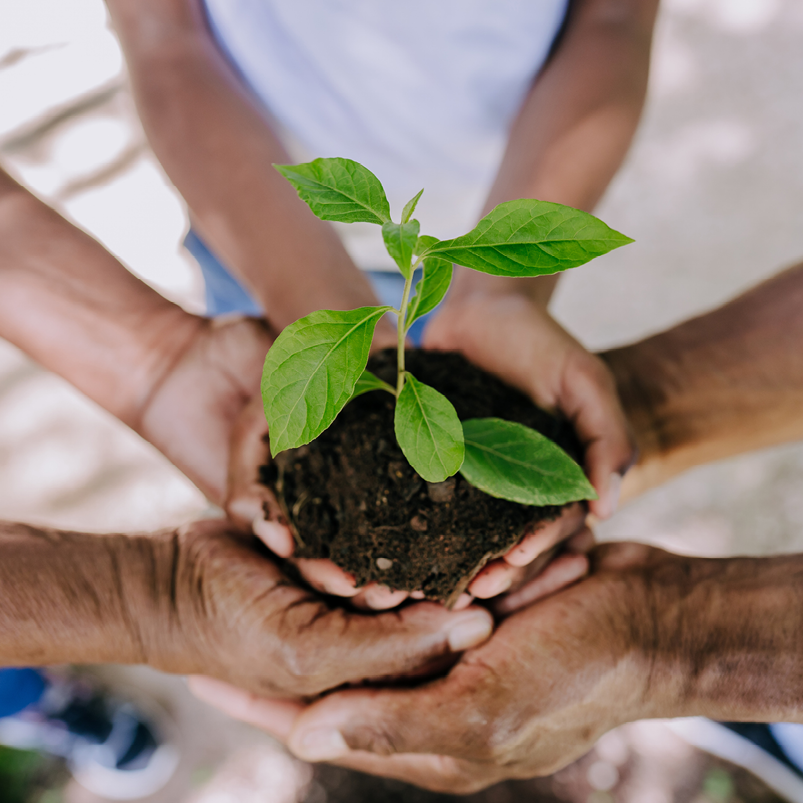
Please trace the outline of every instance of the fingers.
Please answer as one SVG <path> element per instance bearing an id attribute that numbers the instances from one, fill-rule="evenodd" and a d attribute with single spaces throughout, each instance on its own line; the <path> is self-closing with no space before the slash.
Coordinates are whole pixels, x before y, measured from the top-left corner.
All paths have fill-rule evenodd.
<path id="1" fill-rule="evenodd" d="M 280 522 L 282 515 L 279 506 L 270 490 L 260 480 L 260 467 L 269 463 L 270 457 L 268 446 L 265 440 L 267 429 L 261 398 L 256 397 L 249 403 L 233 425 L 230 441 L 230 456 L 228 470 L 228 493 L 225 508 L 233 522 L 243 529 L 250 529 L 254 519 L 266 519 L 265 507 L 267 506 L 269 519 Z"/>
<path id="2" fill-rule="evenodd" d="M 488 611 L 475 607 L 454 613 L 435 603 L 419 603 L 394 612 L 368 616 L 339 609 L 326 610 L 319 602 L 290 606 L 282 613 L 282 630 L 276 635 L 283 640 L 282 654 L 292 677 L 281 686 L 301 695 L 312 695 L 348 683 L 408 674 L 440 658 L 464 651 L 485 641 L 492 633 L 493 619 Z"/>
<path id="3" fill-rule="evenodd" d="M 394 590 L 387 586 L 376 583 L 372 583 L 360 590 L 358 594 L 352 598 L 351 604 L 358 609 L 373 610 L 384 610 L 396 607 L 408 598 L 409 594 L 406 591 Z"/>
<path id="4" fill-rule="evenodd" d="M 269 521 L 259 515 L 252 520 L 251 527 L 254 534 L 276 555 L 283 558 L 290 558 L 294 551 L 295 543 L 291 532 L 287 526 L 275 521 Z"/>
<path id="5" fill-rule="evenodd" d="M 589 560 L 585 554 L 563 554 L 558 557 L 546 567 L 541 574 L 515 591 L 495 601 L 493 605 L 494 612 L 500 616 L 506 616 L 543 598 L 557 592 L 587 575 L 589 570 Z"/>
<path id="6" fill-rule="evenodd" d="M 485 567 L 469 585 L 469 590 L 472 595 L 480 599 L 488 599 L 504 593 L 510 589 L 519 578 L 524 570 L 509 565 L 502 560 L 497 560 Z"/>
<path id="7" fill-rule="evenodd" d="M 502 559 L 511 566 L 521 567 L 531 563 L 535 558 L 576 533 L 583 528 L 586 513 L 582 504 L 575 503 L 562 512 L 561 516 L 556 520 L 542 524 L 535 530 L 525 536 L 520 543 L 511 549 Z"/>
<path id="8" fill-rule="evenodd" d="M 608 368 L 598 358 L 586 354 L 568 366 L 559 399 L 560 406 L 573 423 L 579 438 L 585 447 L 585 464 L 590 481 L 600 497 L 588 503 L 591 510 L 600 520 L 610 517 L 617 509 L 623 475 L 637 458 L 633 439 L 616 391 L 615 384 Z"/>
<path id="9" fill-rule="evenodd" d="M 447 679 L 418 689 L 408 690 L 357 690 L 336 693 L 316 703 L 300 714 L 289 737 L 288 746 L 299 758 L 310 761 L 341 761 L 359 751 L 385 756 L 408 754 L 444 753 L 458 757 L 473 739 L 466 731 L 471 728 L 471 722 L 461 723 L 455 702 L 447 691 Z"/>
<path id="10" fill-rule="evenodd" d="M 233 718 L 263 729 L 281 741 L 286 741 L 290 734 L 295 721 L 306 706 L 302 703 L 284 699 L 263 698 L 239 688 L 218 680 L 204 676 L 189 676 L 188 683 L 190 690 L 195 696 Z"/>
<path id="11" fill-rule="evenodd" d="M 388 756 L 380 756 L 361 751 L 354 751 L 331 763 L 360 772 L 402 781 L 435 792 L 464 795 L 478 792 L 495 783 L 504 779 L 505 775 L 499 769 L 487 764 L 478 764 L 441 755 L 400 754 Z"/>
<path id="12" fill-rule="evenodd" d="M 299 559 L 295 559 L 295 564 L 306 581 L 314 588 L 322 593 L 343 597 L 353 597 L 361 591 L 356 587 L 354 577 L 346 572 L 329 560 L 321 559 Z"/>
<path id="13" fill-rule="evenodd" d="M 356 751 L 348 753 L 335 764 L 359 771 L 404 781 L 435 791 L 467 793 L 474 792 L 498 780 L 497 773 L 486 767 L 481 768 L 468 762 L 437 755 L 410 755 L 377 756 L 367 752 Z M 266 732 L 286 744 L 300 715 L 309 706 L 291 701 L 259 697 L 230 685 L 204 676 L 193 676 L 188 679 L 188 686 L 195 696 L 233 718 L 245 722 Z"/>
<path id="14" fill-rule="evenodd" d="M 528 580 L 528 576 L 534 576 L 545 566 L 556 546 L 567 540 L 584 527 L 585 511 L 583 505 L 577 503 L 567 508 L 557 520 L 541 524 L 537 529 L 527 535 L 501 559 L 492 562 L 481 571 L 469 586 L 469 591 L 477 598 L 490 599 L 517 587 Z"/>

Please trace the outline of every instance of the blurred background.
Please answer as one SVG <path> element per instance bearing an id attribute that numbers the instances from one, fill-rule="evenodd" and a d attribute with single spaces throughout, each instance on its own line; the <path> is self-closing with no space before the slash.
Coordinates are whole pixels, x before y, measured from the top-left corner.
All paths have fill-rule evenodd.
<path id="1" fill-rule="evenodd" d="M 593 349 L 624 344 L 714 306 L 803 257 L 803 6 L 798 0 L 665 0 L 658 22 L 647 111 L 633 150 L 597 213 L 609 224 L 635 238 L 635 244 L 569 273 L 562 281 L 553 308 L 558 319 Z M 197 267 L 179 245 L 188 225 L 184 205 L 148 149 L 130 98 L 122 56 L 101 0 L 0 0 L 0 162 L 18 179 L 101 242 L 141 278 L 189 309 L 201 311 L 202 292 Z M 178 524 L 211 511 L 203 495 L 153 449 L 67 386 L 0 340 L 0 518 L 89 530 L 145 530 Z M 780 553 L 803 550 L 803 445 L 791 445 L 696 470 L 632 503 L 598 530 L 599 538 L 643 540 L 680 552 L 711 555 Z M 151 801 L 162 803 L 325 803 L 329 801 L 443 801 L 451 799 L 334 770 L 313 770 L 285 756 L 266 736 L 225 719 L 190 697 L 181 681 L 141 669 L 96 668 L 105 682 L 135 687 L 160 700 L 177 724 L 183 758 L 172 783 Z M 481 798 L 492 803 L 523 800 L 644 803 L 766 801 L 781 799 L 728 765 L 701 757 L 661 723 L 636 723 L 607 736 L 593 754 L 552 779 L 497 788 Z M 62 768 L 36 756 L 0 749 L 0 803 L 101 803 L 68 779 Z"/>

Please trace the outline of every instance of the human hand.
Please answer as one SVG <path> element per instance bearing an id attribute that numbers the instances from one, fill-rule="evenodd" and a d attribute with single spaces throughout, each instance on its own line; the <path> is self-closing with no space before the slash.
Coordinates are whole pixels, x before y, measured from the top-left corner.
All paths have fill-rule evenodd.
<path id="1" fill-rule="evenodd" d="M 295 546 L 293 536 L 269 488 L 259 482 L 259 466 L 267 464 L 270 458 L 265 440 L 266 428 L 261 409 L 255 409 L 253 415 L 238 428 L 232 452 L 235 458 L 230 481 L 231 495 L 226 509 L 242 527 L 251 526 L 256 534 L 278 555 L 285 558 L 291 557 Z M 502 560 L 494 561 L 477 577 L 456 607 L 469 605 L 473 594 L 486 599 L 526 584 L 546 563 L 534 559 L 552 554 L 555 548 L 583 528 L 585 517 L 585 506 L 578 503 L 570 506 L 556 521 L 541 524 Z M 408 596 L 407 592 L 391 590 L 375 584 L 363 589 L 356 588 L 352 578 L 329 561 L 299 560 L 299 568 L 313 586 L 324 592 L 353 598 L 354 605 L 379 609 L 398 605 Z M 544 586 L 554 588 L 574 581 L 587 572 L 587 562 L 581 555 L 591 546 L 586 535 L 570 542 Z M 547 332 L 557 331 L 560 344 L 566 351 L 565 341 L 583 357 L 590 361 L 595 359 L 547 318 Z M 440 330 L 440 344 L 446 335 Z M 438 319 L 430 326 L 438 327 Z M 604 370 L 601 364 L 595 368 Z"/>
<path id="2" fill-rule="evenodd" d="M 541 407 L 560 412 L 571 421 L 585 449 L 585 469 L 599 496 L 587 506 L 599 518 L 606 518 L 615 511 L 623 474 L 635 458 L 635 450 L 612 376 L 604 362 L 590 353 L 555 322 L 538 303 L 520 292 L 467 292 L 447 301 L 425 331 L 424 346 L 433 349 L 459 351 L 470 361 L 524 391 Z M 490 598 L 515 588 L 528 578 L 523 569 L 580 530 L 585 522 L 586 506 L 580 503 L 568 506 L 557 520 L 538 526 L 504 557 L 488 565 L 469 586 L 469 591 L 477 597 Z M 578 559 L 574 566 L 579 573 L 583 566 Z"/>
<path id="3" fill-rule="evenodd" d="M 213 501 L 222 506 L 227 494 L 230 447 L 235 427 L 246 413 L 252 400 L 259 403 L 259 385 L 265 356 L 274 338 L 265 322 L 252 318 L 203 319 L 181 313 L 181 322 L 187 332 L 181 347 L 177 349 L 160 374 L 155 375 L 152 388 L 139 409 L 138 419 L 132 426 L 176 465 Z"/>
<path id="4" fill-rule="evenodd" d="M 684 715 L 691 698 L 681 695 L 691 667 L 677 658 L 683 648 L 675 626 L 700 602 L 700 594 L 692 601 L 690 591 L 706 586 L 704 576 L 715 561 L 683 558 L 641 545 L 617 544 L 595 549 L 591 577 L 506 619 L 485 645 L 465 653 L 447 676 L 415 689 L 362 689 L 337 692 L 308 706 L 273 702 L 218 684 L 201 681 L 192 685 L 199 696 L 230 714 L 262 728 L 284 741 L 297 756 L 308 761 L 330 761 L 353 769 L 399 779 L 441 792 L 468 794 L 505 779 L 550 774 L 586 752 L 606 730 L 640 717 Z"/>
<path id="5" fill-rule="evenodd" d="M 282 510 L 270 488 L 261 481 L 261 468 L 270 465 L 271 459 L 267 438 L 268 432 L 261 398 L 255 397 L 235 423 L 232 433 L 227 499 L 225 507 L 232 520 L 243 529 L 250 529 L 279 557 L 293 561 L 301 574 L 312 586 L 323 593 L 351 598 L 353 606 L 361 608 L 384 609 L 396 606 L 409 597 L 407 592 L 395 591 L 374 582 L 363 588 L 357 588 L 353 577 L 328 560 L 294 558 L 295 540 Z M 374 342 L 374 351 L 395 344 L 395 331 L 384 319 L 377 327 Z M 471 603 L 467 594 L 458 609 Z"/>
<path id="6" fill-rule="evenodd" d="M 283 697 L 310 697 L 346 683 L 412 672 L 431 662 L 480 643 L 490 635 L 493 623 L 489 612 L 477 608 L 453 614 L 430 602 L 412 605 L 399 612 L 369 616 L 330 606 L 314 593 L 292 584 L 269 558 L 244 542 L 239 531 L 223 520 L 200 521 L 179 530 L 171 539 L 156 543 L 154 576 L 169 577 L 171 586 L 155 602 L 159 616 L 140 616 L 149 663 L 163 670 L 187 674 L 202 673 L 260 694 Z"/>

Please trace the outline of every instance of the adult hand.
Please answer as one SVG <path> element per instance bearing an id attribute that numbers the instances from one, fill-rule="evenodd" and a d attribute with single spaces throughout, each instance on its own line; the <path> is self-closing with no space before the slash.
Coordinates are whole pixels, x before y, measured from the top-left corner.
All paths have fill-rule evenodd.
<path id="1" fill-rule="evenodd" d="M 335 693 L 312 704 L 290 707 L 215 684 L 199 683 L 195 688 L 199 696 L 235 716 L 255 724 L 283 740 L 298 757 L 311 761 L 329 761 L 362 771 L 400 779 L 437 791 L 466 794 L 505 779 L 549 774 L 585 753 L 604 732 L 631 719 L 653 715 L 658 709 L 650 673 L 652 644 L 659 644 L 654 607 L 644 603 L 661 595 L 648 585 L 657 576 L 661 587 L 681 585 L 688 560 L 638 545 L 609 545 L 595 549 L 593 576 L 505 619 L 485 645 L 465 653 L 447 676 L 416 689 L 351 690 Z"/>
<path id="2" fill-rule="evenodd" d="M 631 720 L 658 717 L 702 716 L 733 721 L 800 721 L 801 624 L 799 578 L 803 557 L 708 559 L 682 557 L 636 544 L 610 544 L 595 549 L 591 577 L 506 619 L 485 645 L 465 653 L 445 678 L 416 689 L 353 690 L 335 693 L 309 706 L 276 707 L 274 703 L 228 689 L 202 688 L 203 697 L 280 737 L 302 760 L 330 761 L 359 770 L 402 779 L 437 791 L 469 793 L 504 779 L 550 774 L 583 754 L 605 731 Z"/>
<path id="3" fill-rule="evenodd" d="M 169 603 L 169 615 L 142 616 L 148 662 L 160 669 L 188 674 L 203 673 L 260 694 L 284 697 L 309 697 L 346 683 L 411 672 L 433 661 L 483 642 L 490 634 L 493 624 L 489 612 L 477 608 L 452 614 L 439 605 L 424 603 L 410 606 L 399 612 L 367 616 L 327 605 L 317 594 L 292 584 L 271 560 L 244 542 L 240 533 L 224 520 L 194 522 L 155 548 L 154 575 L 170 578 L 171 587 L 155 603 L 158 612 Z"/>
<path id="4" fill-rule="evenodd" d="M 587 505 L 598 518 L 607 518 L 615 511 L 623 474 L 635 459 L 635 450 L 611 373 L 603 361 L 591 354 L 552 319 L 540 304 L 522 292 L 466 292 L 445 303 L 424 333 L 424 345 L 428 348 L 461 352 L 467 359 L 525 392 L 541 407 L 561 413 L 571 421 L 585 449 L 585 470 L 600 497 Z M 489 598 L 515 588 L 527 578 L 522 569 L 583 528 L 587 507 L 577 503 L 568 507 L 557 520 L 538 526 L 502 559 L 493 562 L 470 584 L 469 591 L 475 596 Z M 578 572 L 582 563 L 575 561 Z"/>
<path id="5" fill-rule="evenodd" d="M 586 403 L 577 410 L 575 423 L 598 475 L 605 472 L 606 461 L 630 459 L 632 452 L 625 425 L 607 369 L 534 305 L 518 295 L 511 298 L 517 303 L 517 318 L 513 320 L 499 297 L 483 298 L 484 314 L 482 327 L 467 326 L 477 339 L 471 341 L 462 331 L 465 315 L 475 314 L 466 306 L 447 310 L 431 323 L 426 335 L 425 346 L 464 351 L 469 359 L 530 392 L 543 407 L 556 408 L 555 397 L 546 391 L 568 381 Z M 575 581 L 587 572 L 587 562 L 582 554 L 592 546 L 587 532 L 572 541 L 572 536 L 583 530 L 586 508 L 580 503 L 569 506 L 559 519 L 538 526 L 502 560 L 494 561 L 475 579 L 456 607 L 467 606 L 474 595 L 485 599 L 521 587 L 545 567 L 545 559 L 559 543 L 568 542 L 566 550 L 541 586 L 554 589 Z M 259 482 L 259 466 L 270 462 L 262 405 L 255 401 L 251 414 L 243 417 L 234 430 L 227 511 L 241 527 L 249 527 L 279 556 L 290 559 L 295 548 L 293 537 L 270 490 Z M 355 586 L 353 578 L 328 561 L 299 560 L 299 568 L 309 582 L 322 592 L 353 598 L 354 605 L 382 610 L 399 604 L 409 595 L 374 584 L 362 590 Z M 539 373 L 533 380 L 531 373 L 534 360 L 519 350 L 528 337 L 527 349 L 537 354 L 543 342 L 543 356 L 538 357 Z M 490 349 L 493 364 L 480 346 L 485 345 L 484 329 L 498 338 L 497 349 Z M 561 408 L 569 416 L 575 397 L 570 392 L 561 397 Z M 601 418 L 603 446 L 594 442 L 596 418 Z M 387 344 L 380 337 L 391 338 L 391 333 L 378 333 L 378 349 Z M 613 420 L 610 433 L 604 429 L 606 412 Z M 501 343 L 516 343 L 517 348 L 506 352 Z M 554 374 L 551 378 L 540 367 L 541 362 Z M 590 409 L 597 402 L 603 412 Z M 517 358 L 525 360 L 524 367 L 517 365 Z M 606 512 L 597 505 L 597 514 Z"/>
<path id="6" fill-rule="evenodd" d="M 278 503 L 270 489 L 260 481 L 260 468 L 269 464 L 271 460 L 267 437 L 268 431 L 261 399 L 257 393 L 235 422 L 231 432 L 228 488 L 225 506 L 230 517 L 241 528 L 250 529 L 279 557 L 291 559 L 295 549 L 294 538 Z M 396 606 L 407 598 L 407 592 L 391 590 L 374 582 L 363 588 L 357 588 L 353 577 L 328 560 L 294 559 L 299 571 L 312 586 L 323 593 L 351 598 L 356 607 L 384 609 Z M 384 319 L 377 328 L 373 349 L 377 350 L 395 344 L 395 331 Z M 461 607 L 471 602 L 467 599 Z"/>
<path id="7" fill-rule="evenodd" d="M 259 385 L 265 356 L 274 339 L 265 322 L 251 318 L 221 319 L 213 320 L 194 317 L 181 313 L 181 321 L 189 333 L 177 354 L 154 379 L 152 387 L 140 407 L 137 421 L 131 422 L 134 428 L 173 462 L 215 502 L 221 506 L 226 499 L 231 443 L 235 427 L 249 409 L 250 402 L 259 402 Z"/>

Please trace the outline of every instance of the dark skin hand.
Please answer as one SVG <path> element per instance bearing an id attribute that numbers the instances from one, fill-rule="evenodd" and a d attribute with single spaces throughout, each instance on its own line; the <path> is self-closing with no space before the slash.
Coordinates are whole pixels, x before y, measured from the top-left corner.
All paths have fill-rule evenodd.
<path id="1" fill-rule="evenodd" d="M 632 719 L 699 715 L 721 720 L 803 722 L 803 592 L 800 585 L 803 556 L 715 560 L 680 557 L 642 545 L 611 544 L 592 550 L 590 577 L 531 605 L 524 589 L 494 603 L 498 613 L 507 616 L 487 644 L 466 653 L 445 678 L 412 690 L 351 691 L 333 694 L 311 706 L 281 706 L 202 679 L 194 681 L 195 692 L 213 704 L 278 736 L 298 755 L 309 760 L 330 760 L 365 771 L 403 779 L 437 790 L 468 793 L 506 778 L 524 778 L 553 772 L 585 752 L 606 731 Z M 789 269 L 720 308 L 639 343 L 602 355 L 613 371 L 642 453 L 629 494 L 705 461 L 803 436 L 803 361 L 799 344 L 803 341 L 803 264 Z"/>
<path id="2" fill-rule="evenodd" d="M 248 545 L 251 535 L 219 520 L 156 536 L 96 536 L 48 531 L 8 524 L 0 525 L 0 665 L 77 662 L 145 662 L 170 672 L 205 672 L 266 693 L 303 697 L 369 675 L 401 674 L 449 651 L 460 651 L 487 638 L 493 624 L 488 612 L 476 609 L 453 615 L 431 603 L 385 617 L 370 618 L 329 608 L 318 596 L 289 582 L 274 563 Z M 252 320 L 216 322 L 189 315 L 135 278 L 95 241 L 71 225 L 0 171 L 0 333 L 151 441 L 217 501 L 225 501 L 232 438 L 254 420 L 262 362 L 273 338 L 264 323 Z"/>
<path id="3" fill-rule="evenodd" d="M 803 721 L 803 618 L 798 577 L 803 568 L 803 557 L 715 560 L 684 558 L 642 545 L 610 544 L 594 549 L 590 577 L 505 619 L 485 645 L 466 653 L 444 678 L 415 689 L 354 690 L 334 693 L 307 707 L 276 705 L 201 679 L 193 682 L 195 692 L 282 739 L 297 756 L 308 761 L 329 761 L 361 771 L 400 779 L 437 791 L 467 794 L 502 780 L 551 774 L 588 751 L 604 732 L 634 719 L 704 715 L 724 720 Z"/>
<path id="4" fill-rule="evenodd" d="M 139 112 L 153 149 L 190 207 L 194 223 L 216 252 L 249 287 L 277 330 L 317 308 L 350 308 L 376 303 L 373 294 L 330 227 L 315 218 L 271 165 L 289 159 L 267 116 L 214 42 L 199 0 L 106 0 L 125 53 Z M 503 163 L 489 195 L 486 210 L 510 198 L 535 197 L 590 209 L 596 204 L 625 155 L 639 119 L 645 93 L 655 0 L 574 0 L 560 44 L 525 99 L 512 128 Z M 598 517 L 608 516 L 616 506 L 620 478 L 634 458 L 633 448 L 607 370 L 549 318 L 544 310 L 555 285 L 554 277 L 512 283 L 458 269 L 454 289 L 427 336 L 427 348 L 462 349 L 465 322 L 473 320 L 480 339 L 493 333 L 494 314 L 478 320 L 472 317 L 479 296 L 488 307 L 498 306 L 499 295 L 510 295 L 529 305 L 522 328 L 511 332 L 512 342 L 529 337 L 533 326 L 553 330 L 562 355 L 532 349 L 524 389 L 531 392 L 532 376 L 548 377 L 534 395 L 536 402 L 559 409 L 576 419 L 589 448 L 586 462 L 590 477 L 602 498 L 591 506 Z M 267 451 L 240 439 L 243 455 L 235 461 L 228 511 L 242 527 L 251 527 L 278 556 L 290 557 L 294 546 L 290 531 L 279 522 L 276 502 L 256 483 L 257 467 L 268 459 Z M 557 522 L 541 527 L 509 560 L 493 562 L 469 589 L 479 597 L 491 597 L 523 582 L 529 575 L 520 569 L 583 526 L 583 512 L 576 506 Z M 333 563 L 306 561 L 301 570 L 316 587 L 354 599 L 355 603 L 380 608 L 396 605 L 407 596 L 375 585 L 361 591 Z M 266 432 L 257 414 L 239 429 L 259 442 Z M 394 345 L 393 329 L 382 322 L 374 346 Z M 504 376 L 508 367 L 492 353 L 481 365 Z"/>
<path id="5" fill-rule="evenodd" d="M 148 535 L 98 535 L 38 529 L 18 524 L 0 523 L 0 666 L 19 666 L 64 663 L 144 663 L 165 671 L 184 674 L 200 671 L 257 693 L 294 698 L 313 696 L 346 683 L 407 672 L 486 639 L 493 625 L 487 611 L 475 609 L 452 615 L 441 606 L 425 602 L 398 613 L 367 616 L 330 606 L 317 595 L 290 582 L 269 558 L 242 540 L 242 535 L 223 520 L 199 521 L 178 530 Z"/>

